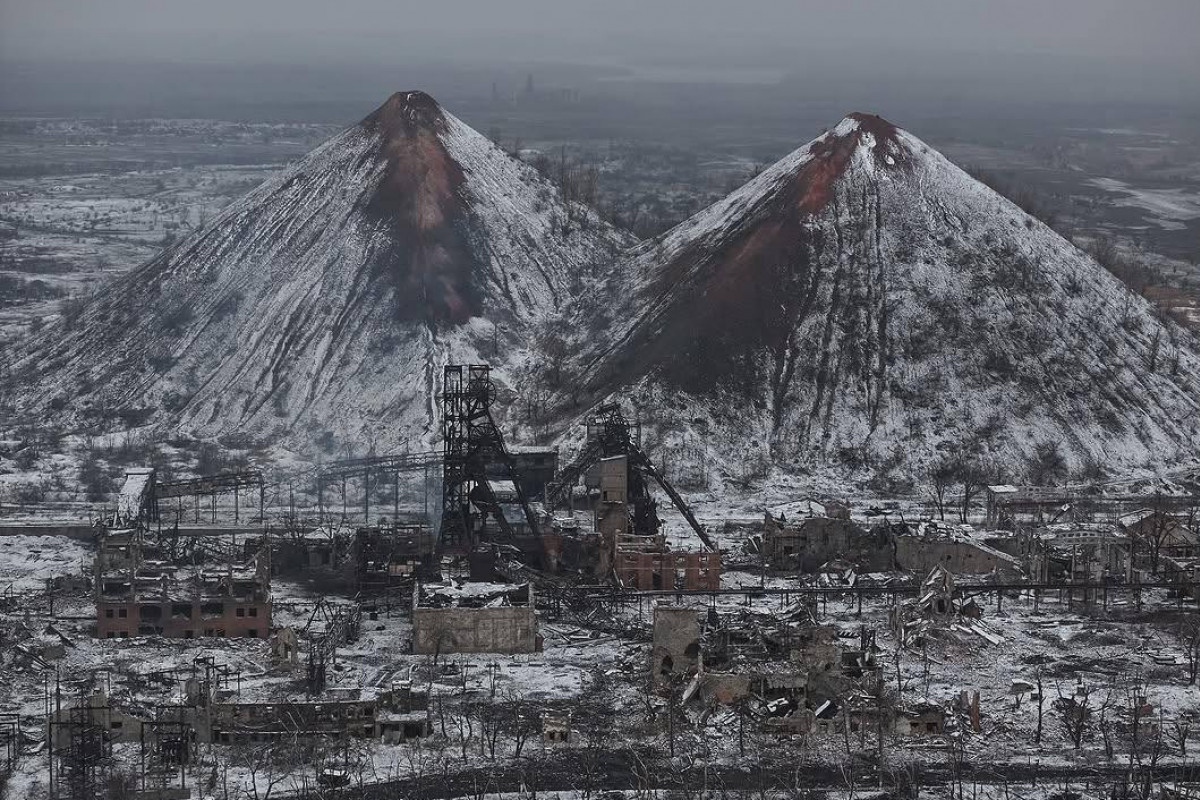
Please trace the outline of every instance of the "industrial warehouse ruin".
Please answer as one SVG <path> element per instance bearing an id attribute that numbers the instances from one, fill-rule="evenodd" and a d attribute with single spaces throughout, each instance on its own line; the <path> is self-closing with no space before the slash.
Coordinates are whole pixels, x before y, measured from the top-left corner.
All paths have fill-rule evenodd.
<path id="1" fill-rule="evenodd" d="M 1035 47 L 1012 39 L 1013 64 L 979 45 L 1023 25 L 1056 32 L 1060 7 L 927 13 L 939 0 L 860 10 L 807 3 L 801 19 L 775 3 L 658 5 L 599 18 L 571 3 L 405 9 L 277 0 L 208 8 L 177 29 L 164 4 L 56 2 L 80 31 L 170 31 L 171 63 L 147 72 L 88 57 L 109 45 L 90 37 L 69 65 L 4 69 L 0 90 L 0 800 L 729 800 L 1200 800 L 1200 163 L 1200 117 L 1159 82 L 1195 83 L 1145 44 L 1200 18 L 1158 2 L 1100 20 L 1081 0 L 1062 0 L 1090 44 L 1067 88 L 1045 79 Z M 0 2 L 0 49 L 32 47 L 66 22 Z M 1159 64 L 1124 104 L 1105 103 L 1129 87 L 1097 64 Z M 975 31 L 951 56 L 914 29 Z M 669 6 L 692 33 L 676 46 L 653 18 Z M 589 43 L 628 18 L 625 47 L 598 55 Z M 866 34 L 817 37 L 825 19 L 853 18 Z M 225 60 L 249 39 L 260 41 L 263 64 Z M 281 60 L 311 27 L 303 68 Z M 925 42 L 918 62 L 893 45 L 903 34 Z M 452 11 L 464 34 L 447 37 L 433 22 Z M 768 37 L 766 19 L 786 20 L 795 37 Z M 634 60 L 642 39 L 662 39 L 663 52 Z M 763 53 L 742 53 L 741 33 L 754 28 Z"/>

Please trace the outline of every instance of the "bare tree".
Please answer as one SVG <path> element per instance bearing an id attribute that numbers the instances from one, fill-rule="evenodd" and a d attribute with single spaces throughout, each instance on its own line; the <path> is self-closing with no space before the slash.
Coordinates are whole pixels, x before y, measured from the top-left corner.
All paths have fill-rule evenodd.
<path id="1" fill-rule="evenodd" d="M 1144 541 L 1149 551 L 1151 573 L 1158 574 L 1162 549 L 1175 534 L 1178 523 L 1173 516 L 1169 514 L 1162 493 L 1156 492 L 1150 510 L 1150 515 L 1147 519 L 1148 524 L 1139 531 L 1138 538 Z"/>
<path id="2" fill-rule="evenodd" d="M 1200 671 L 1200 616 L 1193 616 L 1181 625 L 1180 638 L 1183 643 L 1187 665 L 1188 685 L 1195 685 Z"/>
<path id="3" fill-rule="evenodd" d="M 506 699 L 502 706 L 502 728 L 512 739 L 514 751 L 514 758 L 519 760 L 527 743 L 540 731 L 540 720 L 537 708 L 518 697 L 509 690 L 502 696 Z"/>
<path id="4" fill-rule="evenodd" d="M 1178 749 L 1178 753 L 1181 758 L 1186 758 L 1187 754 L 1187 746 L 1192 730 L 1192 720 L 1184 717 L 1176 717 L 1172 722 L 1170 732 L 1172 745 Z"/>
<path id="5" fill-rule="evenodd" d="M 469 709 L 464 709 L 463 712 L 454 717 L 455 725 L 457 730 L 462 762 L 466 763 L 467 759 L 468 749 L 475 736 L 475 728 L 473 719 Z"/>
<path id="6" fill-rule="evenodd" d="M 267 800 L 287 781 L 308 762 L 305 758 L 297 735 L 293 735 L 264 742 L 250 743 L 233 749 L 232 764 L 244 770 L 249 782 L 237 788 L 231 797 L 252 800 Z"/>
<path id="7" fill-rule="evenodd" d="M 1076 750 L 1082 749 L 1082 743 L 1092 726 L 1093 707 L 1091 701 L 1091 687 L 1083 682 L 1077 684 L 1073 694 L 1064 695 L 1059 685 L 1058 690 L 1058 697 L 1053 706 L 1058 713 L 1064 733 Z"/>
<path id="8" fill-rule="evenodd" d="M 564 381 L 564 367 L 570 354 L 570 348 L 566 340 L 558 330 L 550 330 L 538 337 L 537 343 L 544 360 L 543 373 L 544 378 L 549 388 L 556 389 L 561 387 Z"/>
<path id="9" fill-rule="evenodd" d="M 968 523 L 970 514 L 973 504 L 986 485 L 986 476 L 985 471 L 977 462 L 970 460 L 966 460 L 961 463 L 959 471 L 959 478 L 962 488 L 962 493 L 960 507 L 960 519 L 964 524 Z"/>
<path id="10" fill-rule="evenodd" d="M 485 702 L 474 704 L 467 713 L 473 712 L 479 721 L 480 729 L 480 751 L 491 760 L 495 761 L 498 742 L 504 726 L 505 710 L 498 704 L 490 700 Z"/>
<path id="11" fill-rule="evenodd" d="M 945 520 L 946 497 L 950 488 L 955 482 L 958 469 L 957 463 L 952 460 L 942 460 L 930 468 L 927 476 L 929 484 L 928 493 L 939 519 Z"/>
<path id="12" fill-rule="evenodd" d="M 1112 733 L 1113 729 L 1109 717 L 1109 713 L 1116 705 L 1111 688 L 1098 710 L 1098 728 L 1100 732 L 1106 756 L 1109 760 L 1113 760 L 1115 752 Z"/>

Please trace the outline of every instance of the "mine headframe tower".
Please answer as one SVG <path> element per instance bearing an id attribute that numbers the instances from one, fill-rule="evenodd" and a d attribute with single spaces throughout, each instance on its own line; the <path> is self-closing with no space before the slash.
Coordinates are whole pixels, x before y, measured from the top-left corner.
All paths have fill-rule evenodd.
<path id="1" fill-rule="evenodd" d="M 644 534 L 656 534 L 661 526 L 657 513 L 657 508 L 648 488 L 651 479 L 662 488 L 705 546 L 714 553 L 717 548 L 682 497 L 640 447 L 640 426 L 629 422 L 624 416 L 618 403 L 601 405 L 587 424 L 586 444 L 578 457 L 562 471 L 557 482 L 547 488 L 546 499 L 547 508 L 553 509 L 566 497 L 588 469 L 602 459 L 623 456 L 627 459 L 628 469 L 627 488 L 632 530 Z"/>
<path id="2" fill-rule="evenodd" d="M 445 365 L 442 400 L 443 468 L 442 511 L 439 546 L 444 551 L 468 551 L 476 545 L 481 526 L 491 514 L 503 536 L 510 542 L 514 540 L 515 534 L 488 479 L 487 468 L 489 464 L 500 464 L 514 487 L 517 503 L 521 506 L 532 536 L 538 533 L 538 522 L 525 496 L 520 479 L 491 411 L 497 390 L 490 378 L 490 367 L 486 365 Z"/>

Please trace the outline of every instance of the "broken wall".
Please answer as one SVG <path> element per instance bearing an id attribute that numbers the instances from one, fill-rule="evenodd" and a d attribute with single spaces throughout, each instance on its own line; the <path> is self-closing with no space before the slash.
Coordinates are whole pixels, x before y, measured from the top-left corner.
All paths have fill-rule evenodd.
<path id="1" fill-rule="evenodd" d="M 413 652 L 419 654 L 476 653 L 531 653 L 540 650 L 536 612 L 532 607 L 457 608 L 415 608 L 412 615 L 413 629 Z"/>
<path id="2" fill-rule="evenodd" d="M 895 554 L 897 565 L 900 569 L 924 573 L 940 565 L 953 574 L 985 574 L 997 571 L 1002 574 L 1015 575 L 1020 572 L 1018 560 L 981 543 L 955 539 L 900 535 L 895 538 Z"/>
<path id="3" fill-rule="evenodd" d="M 654 608 L 653 645 L 651 660 L 651 675 L 656 680 L 666 681 L 675 676 L 688 674 L 696 668 L 700 655 L 700 626 L 696 610 L 684 607 L 659 605 Z"/>
<path id="4" fill-rule="evenodd" d="M 764 553 L 772 569 L 816 572 L 822 565 L 834 560 L 853 561 L 861 571 L 886 571 L 893 567 L 892 549 L 888 546 L 887 538 L 866 529 L 845 518 L 813 517 L 794 523 L 781 522 L 767 514 L 764 527 Z"/>

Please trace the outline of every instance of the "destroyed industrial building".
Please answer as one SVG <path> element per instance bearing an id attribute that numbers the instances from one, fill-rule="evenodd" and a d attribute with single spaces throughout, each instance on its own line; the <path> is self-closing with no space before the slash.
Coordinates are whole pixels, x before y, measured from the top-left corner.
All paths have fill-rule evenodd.
<path id="1" fill-rule="evenodd" d="M 1116 749 L 1142 714 L 1155 714 L 1151 737 L 1190 727 L 1200 661 L 1200 628 L 1188 628 L 1197 604 L 1195 487 L 1185 481 L 1171 495 L 1080 490 L 1067 495 L 996 485 L 966 523 L 938 514 L 811 495 L 790 500 L 734 527 L 706 522 L 643 448 L 640 424 L 617 402 L 589 414 L 568 459 L 549 446 L 511 447 L 493 409 L 498 395 L 487 365 L 448 365 L 442 377 L 442 450 L 325 462 L 313 473 L 306 507 L 254 470 L 163 481 L 152 468 L 130 468 L 112 506 L 93 527 L 62 529 L 91 557 L 48 561 L 56 571 L 0 598 L 8 626 L 0 667 L 16 678 L 4 711 L 7 773 L 43 770 L 51 798 L 102 797 L 117 775 L 138 785 L 142 797 L 188 798 L 218 763 L 241 785 L 270 768 L 329 789 L 361 781 L 411 788 L 414 776 L 365 779 L 378 764 L 430 748 L 482 752 L 488 762 L 535 747 L 540 763 L 587 752 L 614 731 L 676 751 L 720 736 L 730 757 L 769 760 L 772 748 L 836 762 L 839 753 L 911 751 L 932 765 L 963 746 L 1004 749 L 1022 727 L 1050 744 L 1048 716 L 1065 714 L 1069 748 L 1091 736 Z M 1129 641 L 1105 615 L 1127 620 L 1141 608 L 1155 608 L 1176 626 L 1179 645 L 1146 650 L 1130 675 L 1109 654 Z M 1163 702 L 1162 712 L 1127 711 L 1115 700 L 1089 706 L 1090 686 L 1103 681 L 1111 698 L 1134 681 L 1142 703 Z M 1076 648 L 1101 623 L 1110 625 L 1101 644 Z M 1125 726 L 1107 733 L 1088 715 L 1104 713 Z M 1081 683 L 1071 696 L 1058 687 L 1064 674 Z M 615 722 L 604 709 L 623 708 L 626 719 Z M 1057 631 L 1085 627 L 1067 643 Z M 1050 675 L 1061 698 L 1048 702 Z"/>
<path id="2" fill-rule="evenodd" d="M 1103 780 L 1118 800 L 1195 794 L 1200 668 L 1200 470 L 1188 463 L 1129 478 L 1024 486 L 1007 463 L 964 466 L 962 458 L 1024 454 L 1026 440 L 954 440 L 984 424 L 967 410 L 932 433 L 912 381 L 933 380 L 925 368 L 893 367 L 886 335 L 861 352 L 842 338 L 859 312 L 837 293 L 818 337 L 804 319 L 827 286 L 820 269 L 842 271 L 871 313 L 888 314 L 881 252 L 900 250 L 879 218 L 903 211 L 903 236 L 961 250 L 964 275 L 992 257 L 955 225 L 953 207 L 998 241 L 1034 227 L 911 137 L 875 116 L 854 115 L 691 222 L 603 269 L 586 257 L 622 235 L 543 186 L 540 179 L 419 93 L 403 93 L 268 188 L 302 206 L 317 178 L 366 169 L 374 182 L 336 200 L 341 221 L 368 242 L 343 272 L 334 257 L 306 260 L 292 282 L 318 275 L 341 288 L 393 268 L 402 290 L 438 288 L 427 309 L 393 290 L 276 308 L 277 287 L 256 273 L 215 301 L 246 323 L 252 299 L 271 305 L 263 325 L 289 329 L 261 375 L 245 330 L 226 343 L 200 323 L 178 350 L 196 363 L 149 375 L 138 356 L 112 356 L 137 375 L 105 386 L 117 403 L 136 390 L 163 399 L 179 384 L 205 380 L 180 406 L 197 435 L 162 442 L 155 458 L 109 466 L 121 487 L 85 504 L 0 510 L 0 796 L 158 800 L 262 797 L 596 796 L 605 791 L 654 796 L 861 797 L 866 782 L 879 797 L 918 798 L 922 774 L 962 800 L 965 779 L 989 784 L 977 797 L 1076 798 L 1070 782 Z M 578 272 L 605 300 L 586 312 L 620 317 L 560 361 L 571 373 L 549 389 L 532 379 L 533 341 L 557 324 Z M 1121 456 L 1186 436 L 1184 379 L 1156 370 L 1150 426 L 1121 428 Z M 782 305 L 734 292 L 728 277 L 768 262 L 815 269 L 806 301 L 789 282 Z M 928 180 L 953 190 L 930 224 L 971 241 L 935 239 L 891 191 Z M 274 242 L 258 196 L 218 220 L 214 232 Z M 1085 275 L 1091 262 L 1037 227 L 1038 251 Z M 563 247 L 495 212 L 513 204 L 552 221 Z M 1144 355 L 1145 338 L 1103 316 L 1113 350 Z M 126 305 L 105 293 L 83 320 L 109 330 Z M 364 404 L 345 425 L 363 440 L 336 446 L 321 417 L 348 415 L 358 399 Z M 147 285 L 172 287 L 185 247 L 146 273 Z M 290 448 L 300 429 L 325 441 L 310 460 Z M 288 433 L 268 442 L 229 428 L 268 424 Z M 522 248 L 520 275 L 489 247 Z M 904 476 L 865 473 L 882 463 L 920 465 Z M 184 457 L 216 442 L 236 457 Z M 133 326 L 144 333 L 161 322 L 157 309 Z M 951 469 L 928 465 L 929 452 L 954 457 Z M 244 272 L 257 256 L 241 251 L 229 262 Z M 326 227 L 305 221 L 306 234 L 325 241 Z M 502 294 L 521 308 L 498 311 Z"/>
<path id="3" fill-rule="evenodd" d="M 266 637 L 271 627 L 270 571 L 268 557 L 256 554 L 244 562 L 227 561 L 219 565 L 182 566 L 162 560 L 161 554 L 147 544 L 143 529 L 107 531 L 99 541 L 95 575 L 96 611 L 96 635 L 107 638 L 128 638 L 132 636 L 163 636 L 173 638 L 220 637 Z"/>

